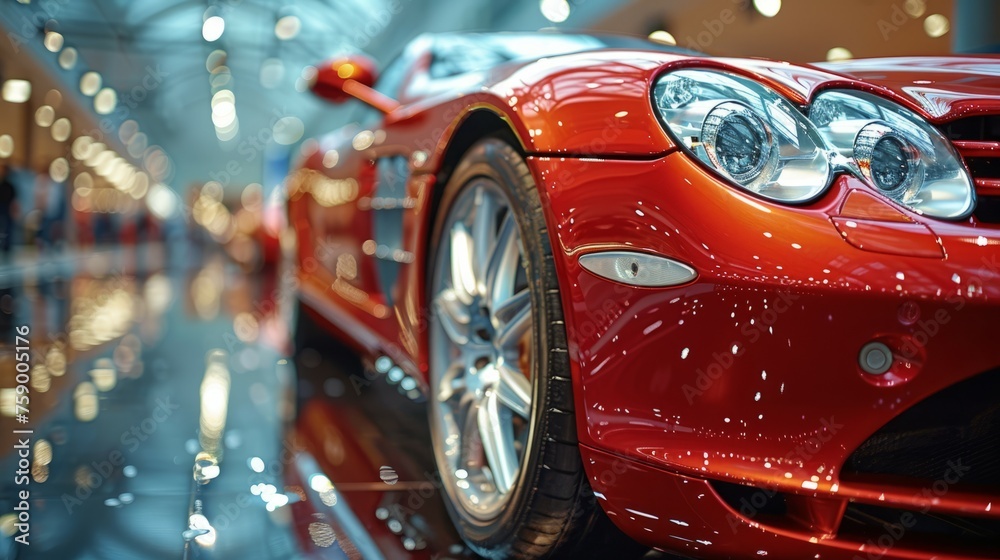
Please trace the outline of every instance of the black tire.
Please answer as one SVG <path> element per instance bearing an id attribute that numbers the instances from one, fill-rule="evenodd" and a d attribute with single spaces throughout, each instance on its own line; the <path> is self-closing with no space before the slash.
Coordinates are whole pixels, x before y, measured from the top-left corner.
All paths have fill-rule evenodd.
<path id="1" fill-rule="evenodd" d="M 584 472 L 577 441 L 572 383 L 558 279 L 540 199 L 534 181 L 524 160 L 514 148 L 499 139 L 489 138 L 477 143 L 468 150 L 450 178 L 443 192 L 431 238 L 429 263 L 434 263 L 443 233 L 445 217 L 456 197 L 473 179 L 485 177 L 500 185 L 512 203 L 526 256 L 523 262 L 531 291 L 534 354 L 532 394 L 533 410 L 527 449 L 516 485 L 505 508 L 491 521 L 478 520 L 465 513 L 450 492 L 445 478 L 444 496 L 448 511 L 465 542 L 477 553 L 488 558 L 618 558 L 638 557 L 645 550 L 614 527 L 598 506 Z"/>

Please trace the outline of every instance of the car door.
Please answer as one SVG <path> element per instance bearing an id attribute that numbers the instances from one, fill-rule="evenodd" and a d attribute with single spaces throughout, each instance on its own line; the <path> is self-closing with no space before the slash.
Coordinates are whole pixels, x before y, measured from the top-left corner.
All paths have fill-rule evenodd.
<path id="1" fill-rule="evenodd" d="M 411 150 L 405 144 L 389 140 L 385 115 L 368 106 L 359 106 L 352 116 L 354 122 L 320 139 L 290 187 L 293 198 L 300 192 L 311 194 L 300 199 L 304 211 L 298 211 L 300 238 L 307 237 L 311 246 L 307 251 L 300 246 L 300 261 L 312 286 L 311 293 L 322 292 L 320 304 L 349 329 L 361 326 L 366 333 L 352 332 L 353 336 L 376 335 L 375 345 L 383 347 L 399 338 L 393 311 L 400 293 L 399 278 L 405 266 L 412 263 L 412 253 L 404 247 L 404 212 L 412 206 L 406 194 Z M 418 51 L 409 48 L 384 71 L 375 88 L 387 96 L 396 97 L 412 66 Z"/>

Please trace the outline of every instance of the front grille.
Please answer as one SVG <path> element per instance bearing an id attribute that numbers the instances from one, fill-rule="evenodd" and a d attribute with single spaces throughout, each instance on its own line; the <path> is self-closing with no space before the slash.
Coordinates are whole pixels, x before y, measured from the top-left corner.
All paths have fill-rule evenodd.
<path id="1" fill-rule="evenodd" d="M 1000 115 L 981 116 L 964 118 L 947 123 L 941 126 L 942 132 L 945 136 L 954 141 L 1000 141 Z"/>
<path id="2" fill-rule="evenodd" d="M 985 177 L 990 178 L 995 177 L 1000 178 L 1000 154 L 995 158 L 973 157 L 966 158 L 966 162 L 970 172 L 973 177 Z"/>
<path id="3" fill-rule="evenodd" d="M 940 128 L 942 133 L 951 140 L 965 161 L 975 184 L 979 201 L 975 214 L 978 221 L 985 223 L 1000 223 L 1000 217 L 996 210 L 1000 205 L 1000 115 L 987 115 L 965 118 L 943 124 Z"/>
<path id="4" fill-rule="evenodd" d="M 934 547 L 943 548 L 949 553 L 963 552 L 969 554 L 988 551 L 996 552 L 1000 543 L 1000 519 L 962 516 L 923 512 L 918 510 L 907 510 L 857 503 L 848 503 L 838 534 L 839 537 L 850 537 L 863 542 L 867 540 L 877 544 L 899 544 L 914 548 Z"/>
<path id="5" fill-rule="evenodd" d="M 976 376 L 945 389 L 911 407 L 880 429 L 855 450 L 844 466 L 842 476 L 845 480 L 870 475 L 897 477 L 901 482 L 926 487 L 943 478 L 955 479 L 956 466 L 960 475 L 950 488 L 993 491 L 1000 489 L 1000 368 Z"/>

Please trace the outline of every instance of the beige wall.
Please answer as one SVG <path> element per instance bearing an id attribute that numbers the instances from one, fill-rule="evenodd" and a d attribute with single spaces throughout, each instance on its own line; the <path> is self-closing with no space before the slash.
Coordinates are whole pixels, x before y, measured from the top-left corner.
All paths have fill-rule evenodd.
<path id="1" fill-rule="evenodd" d="M 74 94 L 57 86 L 57 82 L 34 61 L 26 51 L 14 52 L 11 42 L 4 40 L 0 42 L 0 85 L 8 79 L 26 79 L 32 83 L 31 97 L 27 102 L 16 104 L 0 100 L 0 134 L 10 134 L 14 141 L 14 152 L 9 161 L 17 167 L 46 168 L 56 157 L 65 157 L 73 164 L 69 150 L 73 140 L 79 131 L 92 129 L 96 124 L 91 112 L 81 107 Z M 58 142 L 52 138 L 50 128 L 38 126 L 35 122 L 35 111 L 46 103 L 46 97 L 53 88 L 61 93 L 61 102 L 55 108 L 56 118 L 67 117 L 71 121 L 72 132 L 66 142 Z"/>
<path id="2" fill-rule="evenodd" d="M 930 14 L 940 14 L 953 19 L 954 0 L 784 0 L 780 12 L 773 18 L 764 17 L 753 9 L 748 0 L 634 0 L 596 24 L 594 29 L 644 35 L 661 28 L 674 35 L 679 46 L 690 47 L 712 54 L 728 56 L 755 56 L 799 62 L 824 61 L 828 50 L 834 47 L 846 47 L 856 58 L 881 56 L 945 54 L 951 51 L 951 33 L 932 39 L 924 30 L 924 20 Z M 921 4 L 924 12 L 916 19 L 906 12 L 919 13 Z"/>

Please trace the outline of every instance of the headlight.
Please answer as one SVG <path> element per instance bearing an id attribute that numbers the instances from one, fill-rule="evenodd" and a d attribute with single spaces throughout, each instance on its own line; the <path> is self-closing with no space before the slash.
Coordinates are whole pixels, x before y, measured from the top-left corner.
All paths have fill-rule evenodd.
<path id="1" fill-rule="evenodd" d="M 783 97 L 772 90 L 747 78 L 725 72 L 701 70 L 680 70 L 663 75 L 653 88 L 654 101 L 665 124 L 677 140 L 697 157 L 740 187 L 776 201 L 796 203 L 809 201 L 824 191 L 829 184 L 832 172 L 825 143 L 811 122 Z"/>
<path id="2" fill-rule="evenodd" d="M 810 117 L 828 144 L 848 160 L 848 164 L 882 194 L 920 213 L 940 218 L 956 219 L 965 217 L 972 211 L 975 201 L 973 185 L 957 154 L 947 139 L 919 116 L 894 103 L 874 95 L 856 91 L 830 90 L 818 95 L 811 105 Z"/>

